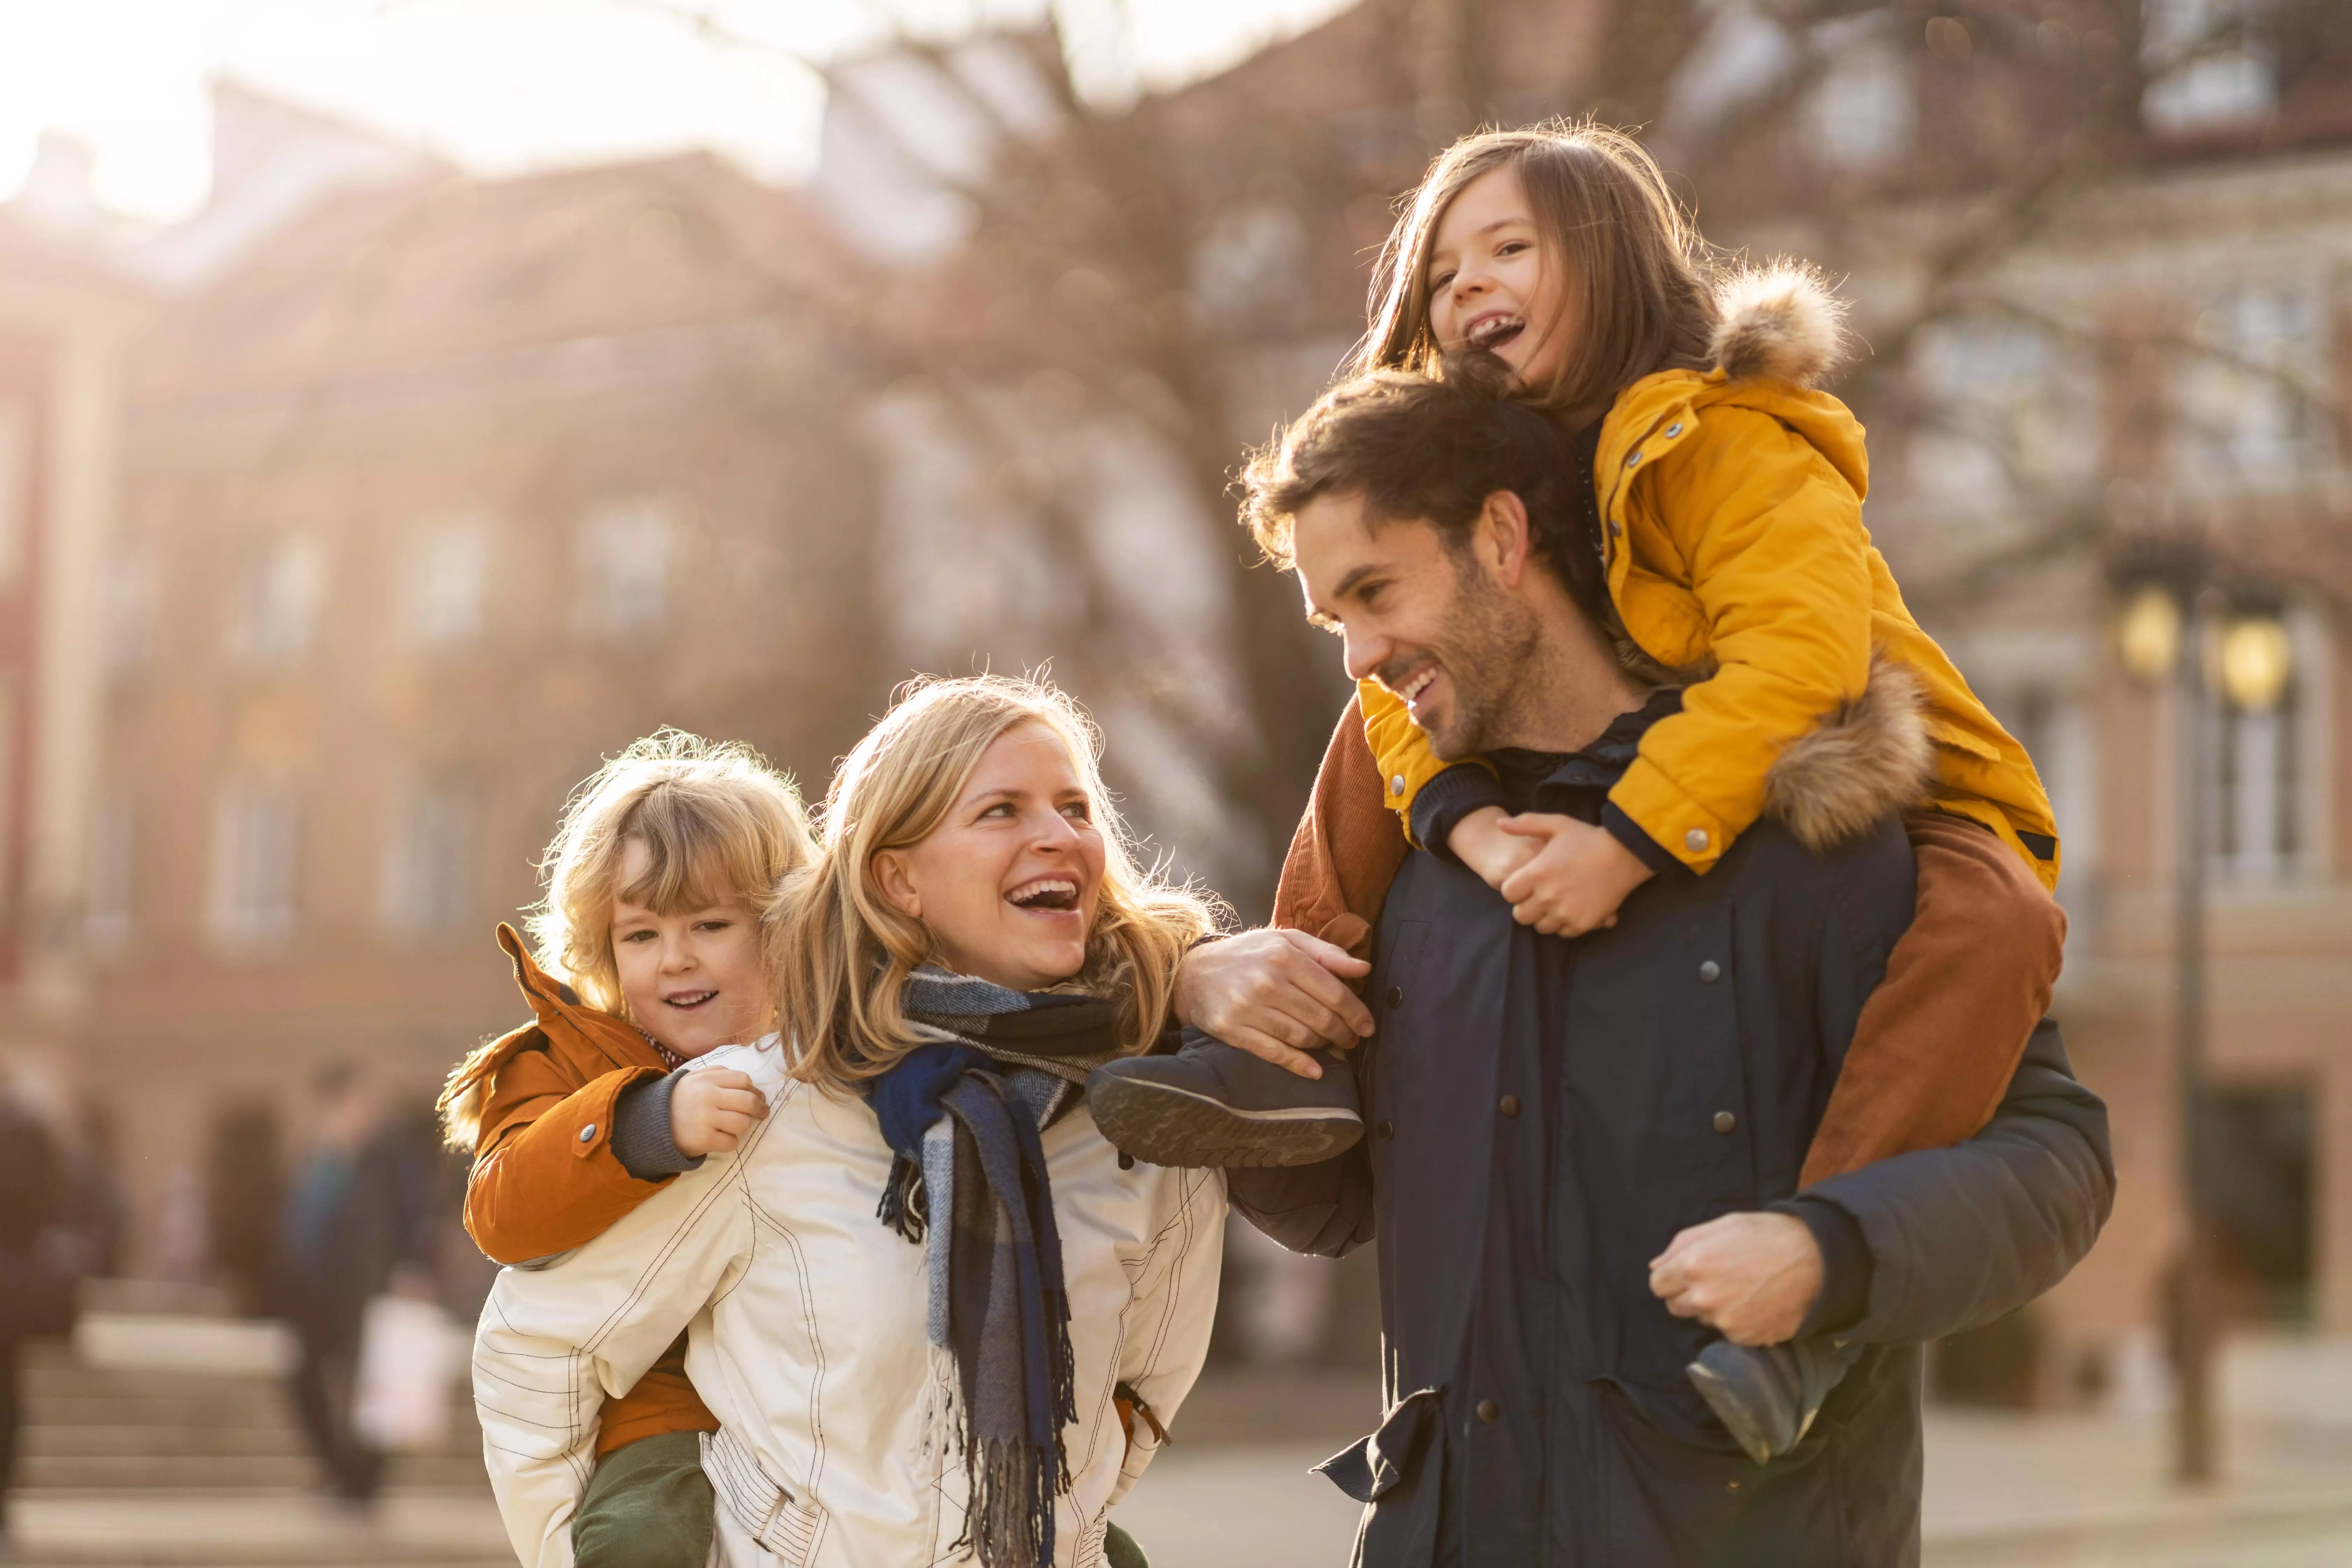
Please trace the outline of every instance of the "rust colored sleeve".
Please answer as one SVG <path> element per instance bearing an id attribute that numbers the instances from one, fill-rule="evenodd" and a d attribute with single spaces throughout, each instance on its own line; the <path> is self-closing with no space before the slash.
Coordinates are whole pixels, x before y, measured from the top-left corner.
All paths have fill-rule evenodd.
<path id="1" fill-rule="evenodd" d="M 2063 961 L 2066 920 L 2063 910 L 2015 853 L 1991 833 L 1973 822 L 1929 808 L 1905 815 L 1917 865 L 1916 913 L 1890 956 L 1885 978 L 1864 1004 L 1835 1088 L 1803 1165 L 1802 1187 L 1903 1152 L 1953 1145 L 1973 1135 L 1988 1122 L 2007 1090 L 2032 1031 L 2047 1012 Z"/>
<path id="2" fill-rule="evenodd" d="M 1385 806 L 1378 765 L 1368 742 L 1360 701 L 1351 696 L 1327 748 L 1307 810 L 1297 826 L 1283 867 L 1275 902 L 1274 924 L 1307 931 L 1361 957 L 1370 957 L 1370 935 L 1387 892 L 1410 849 L 1396 814 Z"/>
<path id="3" fill-rule="evenodd" d="M 595 1452 L 600 1459 L 616 1449 L 642 1438 L 679 1431 L 717 1431 L 720 1424 L 696 1392 L 684 1369 L 687 1337 L 683 1333 L 627 1394 L 604 1406 Z"/>
<path id="4" fill-rule="evenodd" d="M 569 1250 L 591 1240 L 667 1184 L 631 1177 L 611 1149 L 614 1101 L 625 1087 L 663 1075 L 656 1068 L 625 1068 L 608 1072 L 573 1089 L 542 1051 L 522 1052 L 500 1068 L 489 1099 L 497 1118 L 485 1114 L 484 1135 L 468 1179 L 464 1208 L 465 1226 L 485 1255 L 500 1263 L 518 1263 Z"/>

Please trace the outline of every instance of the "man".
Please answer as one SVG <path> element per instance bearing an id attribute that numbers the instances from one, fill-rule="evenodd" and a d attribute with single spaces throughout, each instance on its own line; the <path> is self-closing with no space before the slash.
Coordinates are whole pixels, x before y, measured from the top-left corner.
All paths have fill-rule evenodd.
<path id="1" fill-rule="evenodd" d="M 1903 1156 L 1797 1192 L 1798 1175 L 1861 1009 L 1914 909 L 1910 853 L 1892 816 L 1876 832 L 1816 855 L 1769 820 L 1748 832 L 1706 876 L 1659 877 L 1626 901 L 1614 926 L 1571 942 L 1538 935 L 1469 869 L 1424 851 L 1410 855 L 1391 886 L 1373 938 L 1371 1039 L 1358 1056 L 1368 1141 L 1319 1165 L 1231 1173 L 1234 1205 L 1286 1246 L 1332 1255 L 1379 1237 L 1388 1415 L 1381 1430 L 1323 1468 L 1367 1508 L 1357 1559 L 1367 1565 L 1650 1563 L 1885 1564 L 1917 1561 L 1922 1342 L 1989 1321 L 2051 1287 L 2091 1246 L 2113 1196 L 2104 1107 L 2071 1078 L 2054 1026 L 2038 1030 L 1993 1121 L 1966 1144 Z M 1307 431 L 1333 459 L 1285 520 L 1310 613 L 1344 633 L 1350 674 L 1442 668 L 1415 715 L 1448 756 L 1488 756 L 1513 806 L 1594 821 L 1648 726 L 1678 707 L 1679 691 L 1634 683 L 1614 654 L 1605 601 L 1580 588 L 1562 439 L 1542 416 L 1446 383 L 1395 377 L 1393 396 L 1328 399 L 1304 420 L 1354 420 L 1356 429 Z M 1819 1335 L 1864 1348 L 1802 1444 L 1768 1466 L 1746 1458 L 1685 1373 L 1717 1334 L 1750 1345 Z M 1201 950 L 1179 984 L 1185 1020 L 1229 1040 L 1347 1044 L 1363 1026 L 1317 978 L 1285 985 L 1276 972 L 1331 956 L 1304 938 L 1266 934 Z M 1501 480 L 1444 507 L 1454 524 L 1377 513 L 1347 463 L 1466 449 L 1431 422 L 1489 420 L 1482 468 Z M 1444 494 L 1445 473 L 1418 475 L 1417 493 Z"/>

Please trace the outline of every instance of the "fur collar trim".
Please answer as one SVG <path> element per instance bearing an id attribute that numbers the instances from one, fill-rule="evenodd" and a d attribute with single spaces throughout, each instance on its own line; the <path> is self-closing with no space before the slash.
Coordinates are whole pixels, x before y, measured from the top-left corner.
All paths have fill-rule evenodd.
<path id="1" fill-rule="evenodd" d="M 1747 268 L 1721 279 L 1715 289 L 1718 321 L 1709 344 L 1715 363 L 1729 381 L 1773 381 L 1803 387 L 1813 387 L 1841 366 L 1847 356 L 1846 306 L 1818 270 L 1803 264 L 1781 260 L 1761 268 Z"/>
<path id="2" fill-rule="evenodd" d="M 1862 835 L 1895 812 L 1926 799 L 1934 766 L 1925 719 L 1926 691 L 1917 675 L 1881 654 L 1874 657 L 1864 694 L 1843 704 L 1815 730 L 1790 742 L 1767 773 L 1766 813 L 1782 822 L 1805 847 L 1818 854 Z"/>

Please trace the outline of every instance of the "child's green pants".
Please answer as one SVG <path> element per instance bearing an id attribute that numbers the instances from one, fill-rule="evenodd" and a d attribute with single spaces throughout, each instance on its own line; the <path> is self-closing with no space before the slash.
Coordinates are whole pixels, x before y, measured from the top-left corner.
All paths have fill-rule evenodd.
<path id="1" fill-rule="evenodd" d="M 679 1432 L 639 1439 L 608 1454 L 598 1464 L 573 1524 L 574 1568 L 706 1568 L 713 1535 L 714 1493 L 701 1468 L 699 1433 Z M 1108 1527 L 1104 1550 L 1108 1568 L 1148 1568 L 1143 1552 L 1124 1531 L 1115 1524 Z"/>
<path id="2" fill-rule="evenodd" d="M 714 1530 L 714 1493 L 700 1467 L 700 1434 L 688 1431 L 651 1436 L 619 1447 L 600 1460 L 573 1523 L 575 1568 L 706 1568 Z"/>

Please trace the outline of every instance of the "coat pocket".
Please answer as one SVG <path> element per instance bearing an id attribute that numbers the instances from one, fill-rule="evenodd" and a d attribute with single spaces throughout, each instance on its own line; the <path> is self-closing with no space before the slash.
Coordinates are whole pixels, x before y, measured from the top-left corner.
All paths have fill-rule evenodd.
<path id="1" fill-rule="evenodd" d="M 1444 1479 L 1446 1442 L 1443 1388 L 1424 1388 L 1400 1400 L 1388 1413 L 1380 1429 L 1314 1468 L 1350 1498 L 1365 1505 L 1352 1559 L 1359 1568 L 1433 1563 Z"/>
<path id="2" fill-rule="evenodd" d="M 754 1454 L 727 1427 L 701 1436 L 701 1465 L 716 1494 L 718 1508 L 727 1526 L 721 1535 L 738 1532 L 791 1568 L 804 1568 L 814 1556 L 825 1517 L 813 1500 L 797 1498 L 766 1473 Z"/>
<path id="3" fill-rule="evenodd" d="M 1820 1471 L 1834 1460 L 1817 1433 L 1790 1454 L 1766 1466 L 1754 1465 L 1729 1439 L 1695 1441 L 1653 1418 L 1663 1414 L 1674 1426 L 1688 1428 L 1670 1412 L 1645 1406 L 1640 1392 L 1612 1379 L 1592 1384 L 1607 1447 L 1591 1483 L 1606 1500 L 1608 1551 L 1600 1560 L 1631 1566 L 1666 1563 L 1720 1564 L 1801 1563 L 1809 1568 L 1861 1568 L 1838 1504 L 1838 1489 Z"/>

